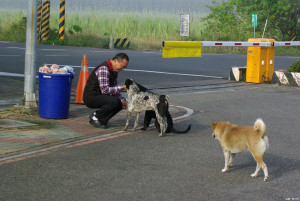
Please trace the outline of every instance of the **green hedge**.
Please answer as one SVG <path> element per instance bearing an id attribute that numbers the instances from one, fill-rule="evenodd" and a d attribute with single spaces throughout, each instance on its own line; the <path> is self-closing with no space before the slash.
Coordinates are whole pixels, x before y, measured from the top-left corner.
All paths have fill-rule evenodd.
<path id="1" fill-rule="evenodd" d="M 294 62 L 287 68 L 288 73 L 289 72 L 300 72 L 300 60 L 298 60 Z"/>

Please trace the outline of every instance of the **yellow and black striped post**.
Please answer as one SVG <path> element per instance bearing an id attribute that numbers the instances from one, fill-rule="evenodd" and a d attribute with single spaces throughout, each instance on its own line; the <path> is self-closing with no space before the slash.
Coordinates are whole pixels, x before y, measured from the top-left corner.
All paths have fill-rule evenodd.
<path id="1" fill-rule="evenodd" d="M 39 41 L 40 37 L 41 22 L 42 14 L 42 1 L 40 0 L 38 2 L 38 7 L 37 22 L 37 38 Z"/>
<path id="2" fill-rule="evenodd" d="M 130 44 L 130 41 L 126 38 L 116 38 L 118 39 L 114 39 L 114 48 L 120 49 L 129 48 Z"/>
<path id="3" fill-rule="evenodd" d="M 64 33 L 65 25 L 64 27 L 65 23 L 65 0 L 61 0 L 60 3 L 60 11 L 59 26 L 59 40 L 64 40 Z"/>
<path id="4" fill-rule="evenodd" d="M 41 39 L 45 41 L 48 40 L 49 36 L 49 29 L 50 13 L 50 1 L 43 1 L 42 12 L 42 16 L 41 33 L 42 31 L 41 35 Z"/>
<path id="5" fill-rule="evenodd" d="M 293 41 L 296 39 L 296 25 L 291 29 L 290 34 L 290 40 Z"/>

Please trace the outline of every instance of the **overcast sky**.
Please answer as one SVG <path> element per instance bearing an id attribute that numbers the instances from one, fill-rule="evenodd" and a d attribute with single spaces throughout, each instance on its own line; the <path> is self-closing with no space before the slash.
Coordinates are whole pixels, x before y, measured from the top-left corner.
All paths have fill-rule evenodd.
<path id="1" fill-rule="evenodd" d="M 136 12 L 134 11 L 143 12 L 147 11 L 150 12 L 169 12 L 178 14 L 179 13 L 183 13 L 187 14 L 191 13 L 201 14 L 209 12 L 209 9 L 204 5 L 211 5 L 211 0 L 65 0 L 66 5 L 66 9 L 72 11 L 77 11 L 90 10 L 103 11 L 107 10 L 111 11 L 113 10 L 117 12 Z M 0 9 L 22 9 L 27 10 L 27 0 L 0 0 Z M 58 11 L 59 5 L 60 0 L 51 0 L 51 8 Z"/>

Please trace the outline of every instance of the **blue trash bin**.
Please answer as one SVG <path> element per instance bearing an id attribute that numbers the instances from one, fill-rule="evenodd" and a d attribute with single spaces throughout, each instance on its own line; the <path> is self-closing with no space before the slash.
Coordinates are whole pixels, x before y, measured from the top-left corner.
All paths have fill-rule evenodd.
<path id="1" fill-rule="evenodd" d="M 69 112 L 70 101 L 72 81 L 74 77 L 74 73 L 68 74 L 53 74 L 43 73 L 39 72 L 39 115 L 44 118 L 57 119 L 63 119 L 68 118 Z"/>

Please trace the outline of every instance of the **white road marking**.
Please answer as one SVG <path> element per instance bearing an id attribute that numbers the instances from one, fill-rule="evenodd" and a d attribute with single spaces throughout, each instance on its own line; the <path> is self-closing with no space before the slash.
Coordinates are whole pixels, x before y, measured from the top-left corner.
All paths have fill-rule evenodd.
<path id="1" fill-rule="evenodd" d="M 197 94 L 202 94 L 215 93 L 232 92 L 243 90 L 250 90 L 257 89 L 260 87 L 240 87 L 236 89 L 224 89 L 223 87 L 223 90 L 218 90 L 218 88 L 215 90 L 205 91 L 189 92 L 184 92 L 180 93 L 179 91 L 179 93 L 169 94 L 169 96 L 175 96 L 179 95 L 180 96 L 188 94 L 190 95 Z"/>
<path id="2" fill-rule="evenodd" d="M 216 90 L 206 91 L 190 92 L 185 92 L 181 93 L 169 94 L 169 96 L 175 96 L 179 95 L 181 96 L 187 94 L 200 94 L 213 93 L 228 92 L 232 92 L 237 91 L 232 89 L 228 89 L 226 90 Z"/>
<path id="3" fill-rule="evenodd" d="M 65 51 L 67 50 L 61 49 L 41 49 L 44 51 Z"/>
<path id="4" fill-rule="evenodd" d="M 162 54 L 162 52 L 155 52 L 143 51 L 143 54 Z"/>
<path id="5" fill-rule="evenodd" d="M 0 55 L 1 57 L 5 57 L 16 56 L 23 56 L 21 55 Z"/>
<path id="6" fill-rule="evenodd" d="M 202 53 L 202 56 L 222 56 L 226 54 L 221 54 L 207 53 Z"/>
<path id="7" fill-rule="evenodd" d="M 73 56 L 71 55 L 45 55 L 43 56 L 54 57 L 60 57 Z"/>
<path id="8" fill-rule="evenodd" d="M 224 77 L 213 76 L 203 75 L 193 74 L 189 74 L 173 73 L 169 72 L 155 71 L 138 70 L 131 69 L 125 69 L 125 71 L 141 72 L 150 73 L 162 74 L 175 75 L 184 76 L 199 77 L 215 78 L 218 79 L 224 79 Z"/>
<path id="9" fill-rule="evenodd" d="M 5 72 L 0 72 L 0 76 L 16 77 L 25 77 L 24 74 L 11 73 Z M 38 78 L 38 75 L 36 75 L 36 78 Z"/>
<path id="10" fill-rule="evenodd" d="M 24 77 L 24 74 L 8 73 L 9 72 L 0 72 L 0 75 L 4 76 L 15 77 Z"/>
<path id="11" fill-rule="evenodd" d="M 177 120 L 186 118 L 192 115 L 193 114 L 193 110 L 189 108 L 181 106 L 179 106 L 169 105 L 172 106 L 184 109 L 186 110 L 186 113 L 182 116 L 173 118 L 173 120 Z"/>
<path id="12" fill-rule="evenodd" d="M 7 47 L 5 48 L 16 49 L 25 49 L 27 48 L 15 47 Z"/>
<path id="13" fill-rule="evenodd" d="M 90 51 L 90 52 L 103 53 L 115 53 L 116 51 L 111 50 L 113 51 L 104 51 L 98 50 L 100 51 Z"/>

